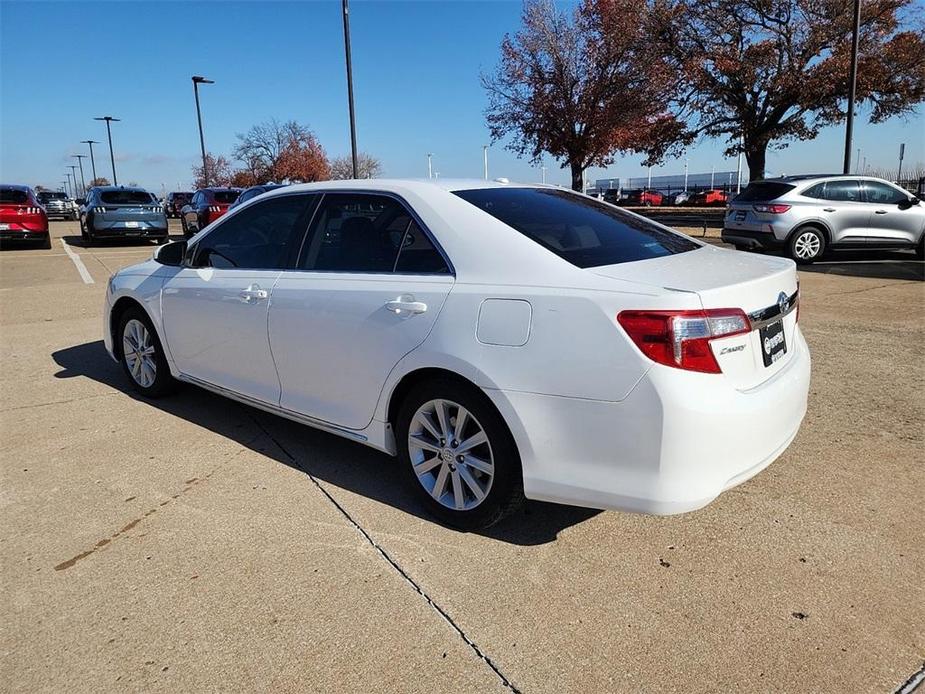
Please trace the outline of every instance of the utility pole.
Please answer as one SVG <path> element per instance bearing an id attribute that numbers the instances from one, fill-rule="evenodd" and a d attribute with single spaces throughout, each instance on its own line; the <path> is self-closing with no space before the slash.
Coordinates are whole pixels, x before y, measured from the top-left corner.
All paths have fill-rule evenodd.
<path id="1" fill-rule="evenodd" d="M 94 181 L 97 177 L 95 166 L 95 161 L 93 153 L 93 144 L 98 144 L 98 141 L 89 140 L 85 141 L 80 142 L 82 143 L 88 144 L 90 153 L 92 173 Z"/>
<path id="2" fill-rule="evenodd" d="M 215 82 L 198 75 L 191 77 L 193 84 L 200 140 L 203 171 L 203 179 L 206 186 L 210 184 L 209 174 L 207 166 L 207 161 L 202 122 L 198 89 L 199 84 L 212 84 Z"/>
<path id="3" fill-rule="evenodd" d="M 741 191 L 741 180 L 742 160 L 744 145 L 744 136 L 740 140 L 740 148 L 737 159 L 736 183 L 736 194 L 739 194 Z"/>
<path id="4" fill-rule="evenodd" d="M 651 166 L 649 166 L 648 169 L 647 185 L 647 189 L 651 189 Z"/>
<path id="5" fill-rule="evenodd" d="M 857 148 L 857 157 L 855 163 L 855 174 L 856 176 L 859 172 L 859 168 L 861 159 L 861 148 Z"/>
<path id="6" fill-rule="evenodd" d="M 899 156 L 899 162 L 897 176 L 897 185 L 901 180 L 901 176 L 902 164 L 904 156 L 905 143 L 901 143 L 900 147 Z"/>
<path id="7" fill-rule="evenodd" d="M 711 190 L 715 187 L 714 186 L 715 168 L 715 164 L 711 166 L 711 179 L 710 188 Z"/>
<path id="8" fill-rule="evenodd" d="M 358 179 L 358 159 L 356 137 L 355 117 L 352 72 L 351 49 L 349 26 L 349 15 L 348 0 L 343 0 L 342 6 L 343 10 L 343 18 L 347 80 L 352 154 L 353 179 Z"/>
<path id="9" fill-rule="evenodd" d="M 687 192 L 688 188 L 688 161 L 689 160 L 685 159 L 684 168 L 684 191 Z"/>
<path id="10" fill-rule="evenodd" d="M 488 181 L 488 145 L 483 145 L 483 168 L 484 180 Z"/>
<path id="11" fill-rule="evenodd" d="M 546 168 L 548 168 L 544 165 L 541 165 L 542 181 L 542 182 L 545 186 L 546 183 Z"/>
<path id="12" fill-rule="evenodd" d="M 85 155 L 77 154 L 72 156 L 79 159 L 78 160 L 81 178 L 81 185 L 83 192 L 83 196 L 86 196 L 86 187 L 82 165 L 82 158 L 85 158 Z"/>
<path id="13" fill-rule="evenodd" d="M 427 156 L 428 168 L 428 179 L 432 179 L 434 178 L 433 174 L 432 161 L 433 154 L 428 152 Z"/>
<path id="14" fill-rule="evenodd" d="M 849 90 L 845 139 L 843 174 L 849 174 L 851 166 L 851 153 L 856 92 L 856 84 L 857 78 L 861 7 L 861 0 L 854 0 L 854 17 L 851 60 Z"/>
<path id="15" fill-rule="evenodd" d="M 113 178 L 113 185 L 118 185 L 114 160 L 111 132 L 111 122 L 117 122 L 121 120 L 108 115 L 103 117 L 95 117 L 94 120 L 101 120 L 106 122 L 107 131 L 110 153 Z"/>

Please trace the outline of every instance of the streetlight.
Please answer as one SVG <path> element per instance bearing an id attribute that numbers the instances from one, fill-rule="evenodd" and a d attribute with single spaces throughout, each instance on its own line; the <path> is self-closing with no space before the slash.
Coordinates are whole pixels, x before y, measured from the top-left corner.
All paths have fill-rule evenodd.
<path id="1" fill-rule="evenodd" d="M 684 168 L 684 191 L 686 192 L 688 188 L 688 161 L 689 160 L 685 159 Z"/>
<path id="2" fill-rule="evenodd" d="M 854 0 L 854 15 L 852 45 L 849 90 L 846 127 L 843 174 L 850 174 L 851 151 L 856 93 L 856 85 L 858 66 L 858 58 L 861 11 L 861 0 Z"/>
<path id="3" fill-rule="evenodd" d="M 80 142 L 83 143 L 88 144 L 90 153 L 92 172 L 94 181 L 97 177 L 95 167 L 95 161 L 93 153 L 93 144 L 98 144 L 98 141 L 89 140 Z"/>
<path id="4" fill-rule="evenodd" d="M 76 197 L 72 195 L 72 189 L 70 185 L 71 183 L 71 173 L 69 172 L 65 172 L 65 176 L 67 177 L 68 185 L 66 188 L 66 193 L 70 199 L 70 197 Z"/>
<path id="5" fill-rule="evenodd" d="M 427 156 L 428 166 L 428 179 L 433 179 L 433 175 L 432 160 L 433 154 L 428 152 Z"/>
<path id="6" fill-rule="evenodd" d="M 356 138 L 355 116 L 353 90 L 352 73 L 351 48 L 349 25 L 349 15 L 348 0 L 343 0 L 342 6 L 343 10 L 343 17 L 345 49 L 350 125 L 351 135 L 353 179 L 358 179 L 358 160 Z"/>
<path id="7" fill-rule="evenodd" d="M 73 177 L 73 182 L 75 195 L 73 196 L 76 198 L 80 196 L 80 191 L 77 185 L 77 175 L 76 171 L 78 167 L 75 165 L 67 165 L 71 169 L 71 173 Z"/>
<path id="8" fill-rule="evenodd" d="M 542 181 L 542 182 L 545 186 L 546 183 L 546 172 L 547 168 L 545 165 L 541 165 Z"/>
<path id="9" fill-rule="evenodd" d="M 488 145 L 483 145 L 483 166 L 484 180 L 488 181 Z"/>
<path id="10" fill-rule="evenodd" d="M 110 152 L 113 180 L 113 185 L 118 185 L 117 180 L 114 158 L 111 134 L 111 122 L 118 122 L 121 120 L 108 115 L 103 117 L 95 117 L 94 120 L 106 121 L 107 132 Z"/>
<path id="11" fill-rule="evenodd" d="M 64 191 L 67 195 L 67 181 L 62 181 Z"/>
<path id="12" fill-rule="evenodd" d="M 78 162 L 80 170 L 81 178 L 81 186 L 85 197 L 86 193 L 86 187 L 82 165 L 82 159 L 87 157 L 86 155 L 76 154 L 71 156 L 78 158 Z"/>
<path id="13" fill-rule="evenodd" d="M 215 82 L 197 75 L 192 77 L 198 121 L 201 150 L 203 169 L 203 179 L 206 186 L 209 186 L 209 179 L 207 165 L 206 152 L 204 144 L 204 139 L 198 90 L 198 84 L 212 84 Z"/>

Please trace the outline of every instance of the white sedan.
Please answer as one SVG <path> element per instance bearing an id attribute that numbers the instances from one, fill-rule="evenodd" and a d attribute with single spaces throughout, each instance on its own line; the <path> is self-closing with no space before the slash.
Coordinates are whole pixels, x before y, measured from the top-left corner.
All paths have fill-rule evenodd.
<path id="1" fill-rule="evenodd" d="M 188 240 L 160 247 L 152 260 L 119 271 L 108 282 L 104 331 L 106 348 L 121 364 L 135 389 L 150 398 L 166 393 L 180 380 L 398 456 L 412 492 L 441 521 L 468 530 L 496 522 L 525 498 L 667 515 L 697 509 L 771 464 L 793 440 L 806 411 L 811 357 L 798 325 L 799 284 L 793 261 L 715 248 L 606 203 L 556 187 L 472 181 L 369 180 L 293 185 L 254 198 Z"/>

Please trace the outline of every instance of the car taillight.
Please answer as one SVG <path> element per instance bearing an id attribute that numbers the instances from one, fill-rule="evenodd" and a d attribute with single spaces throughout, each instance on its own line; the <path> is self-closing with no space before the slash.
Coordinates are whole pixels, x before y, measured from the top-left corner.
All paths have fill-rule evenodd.
<path id="1" fill-rule="evenodd" d="M 106 208 L 102 206 L 98 206 L 93 208 L 94 212 L 98 213 L 102 213 L 101 214 L 106 212 Z"/>
<path id="2" fill-rule="evenodd" d="M 791 207 L 790 205 L 780 204 L 754 204 L 753 209 L 758 212 L 777 214 L 781 214 L 787 212 Z"/>
<path id="3" fill-rule="evenodd" d="M 220 212 L 221 210 L 222 209 L 218 206 L 209 206 L 208 211 L 214 213 Z"/>
<path id="4" fill-rule="evenodd" d="M 706 373 L 722 373 L 710 347 L 710 342 L 715 339 L 751 332 L 751 323 L 742 309 L 721 309 L 669 311 L 623 311 L 618 314 L 617 320 L 638 348 L 648 357 L 658 363 L 675 368 Z"/>

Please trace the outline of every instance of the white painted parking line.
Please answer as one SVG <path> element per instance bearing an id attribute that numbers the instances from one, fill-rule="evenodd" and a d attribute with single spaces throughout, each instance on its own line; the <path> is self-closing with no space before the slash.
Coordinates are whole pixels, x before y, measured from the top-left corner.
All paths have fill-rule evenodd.
<path id="1" fill-rule="evenodd" d="M 81 278 L 85 284 L 94 284 L 94 281 L 79 255 L 73 251 L 62 237 L 61 243 L 66 253 L 70 258 L 74 264 Z"/>

